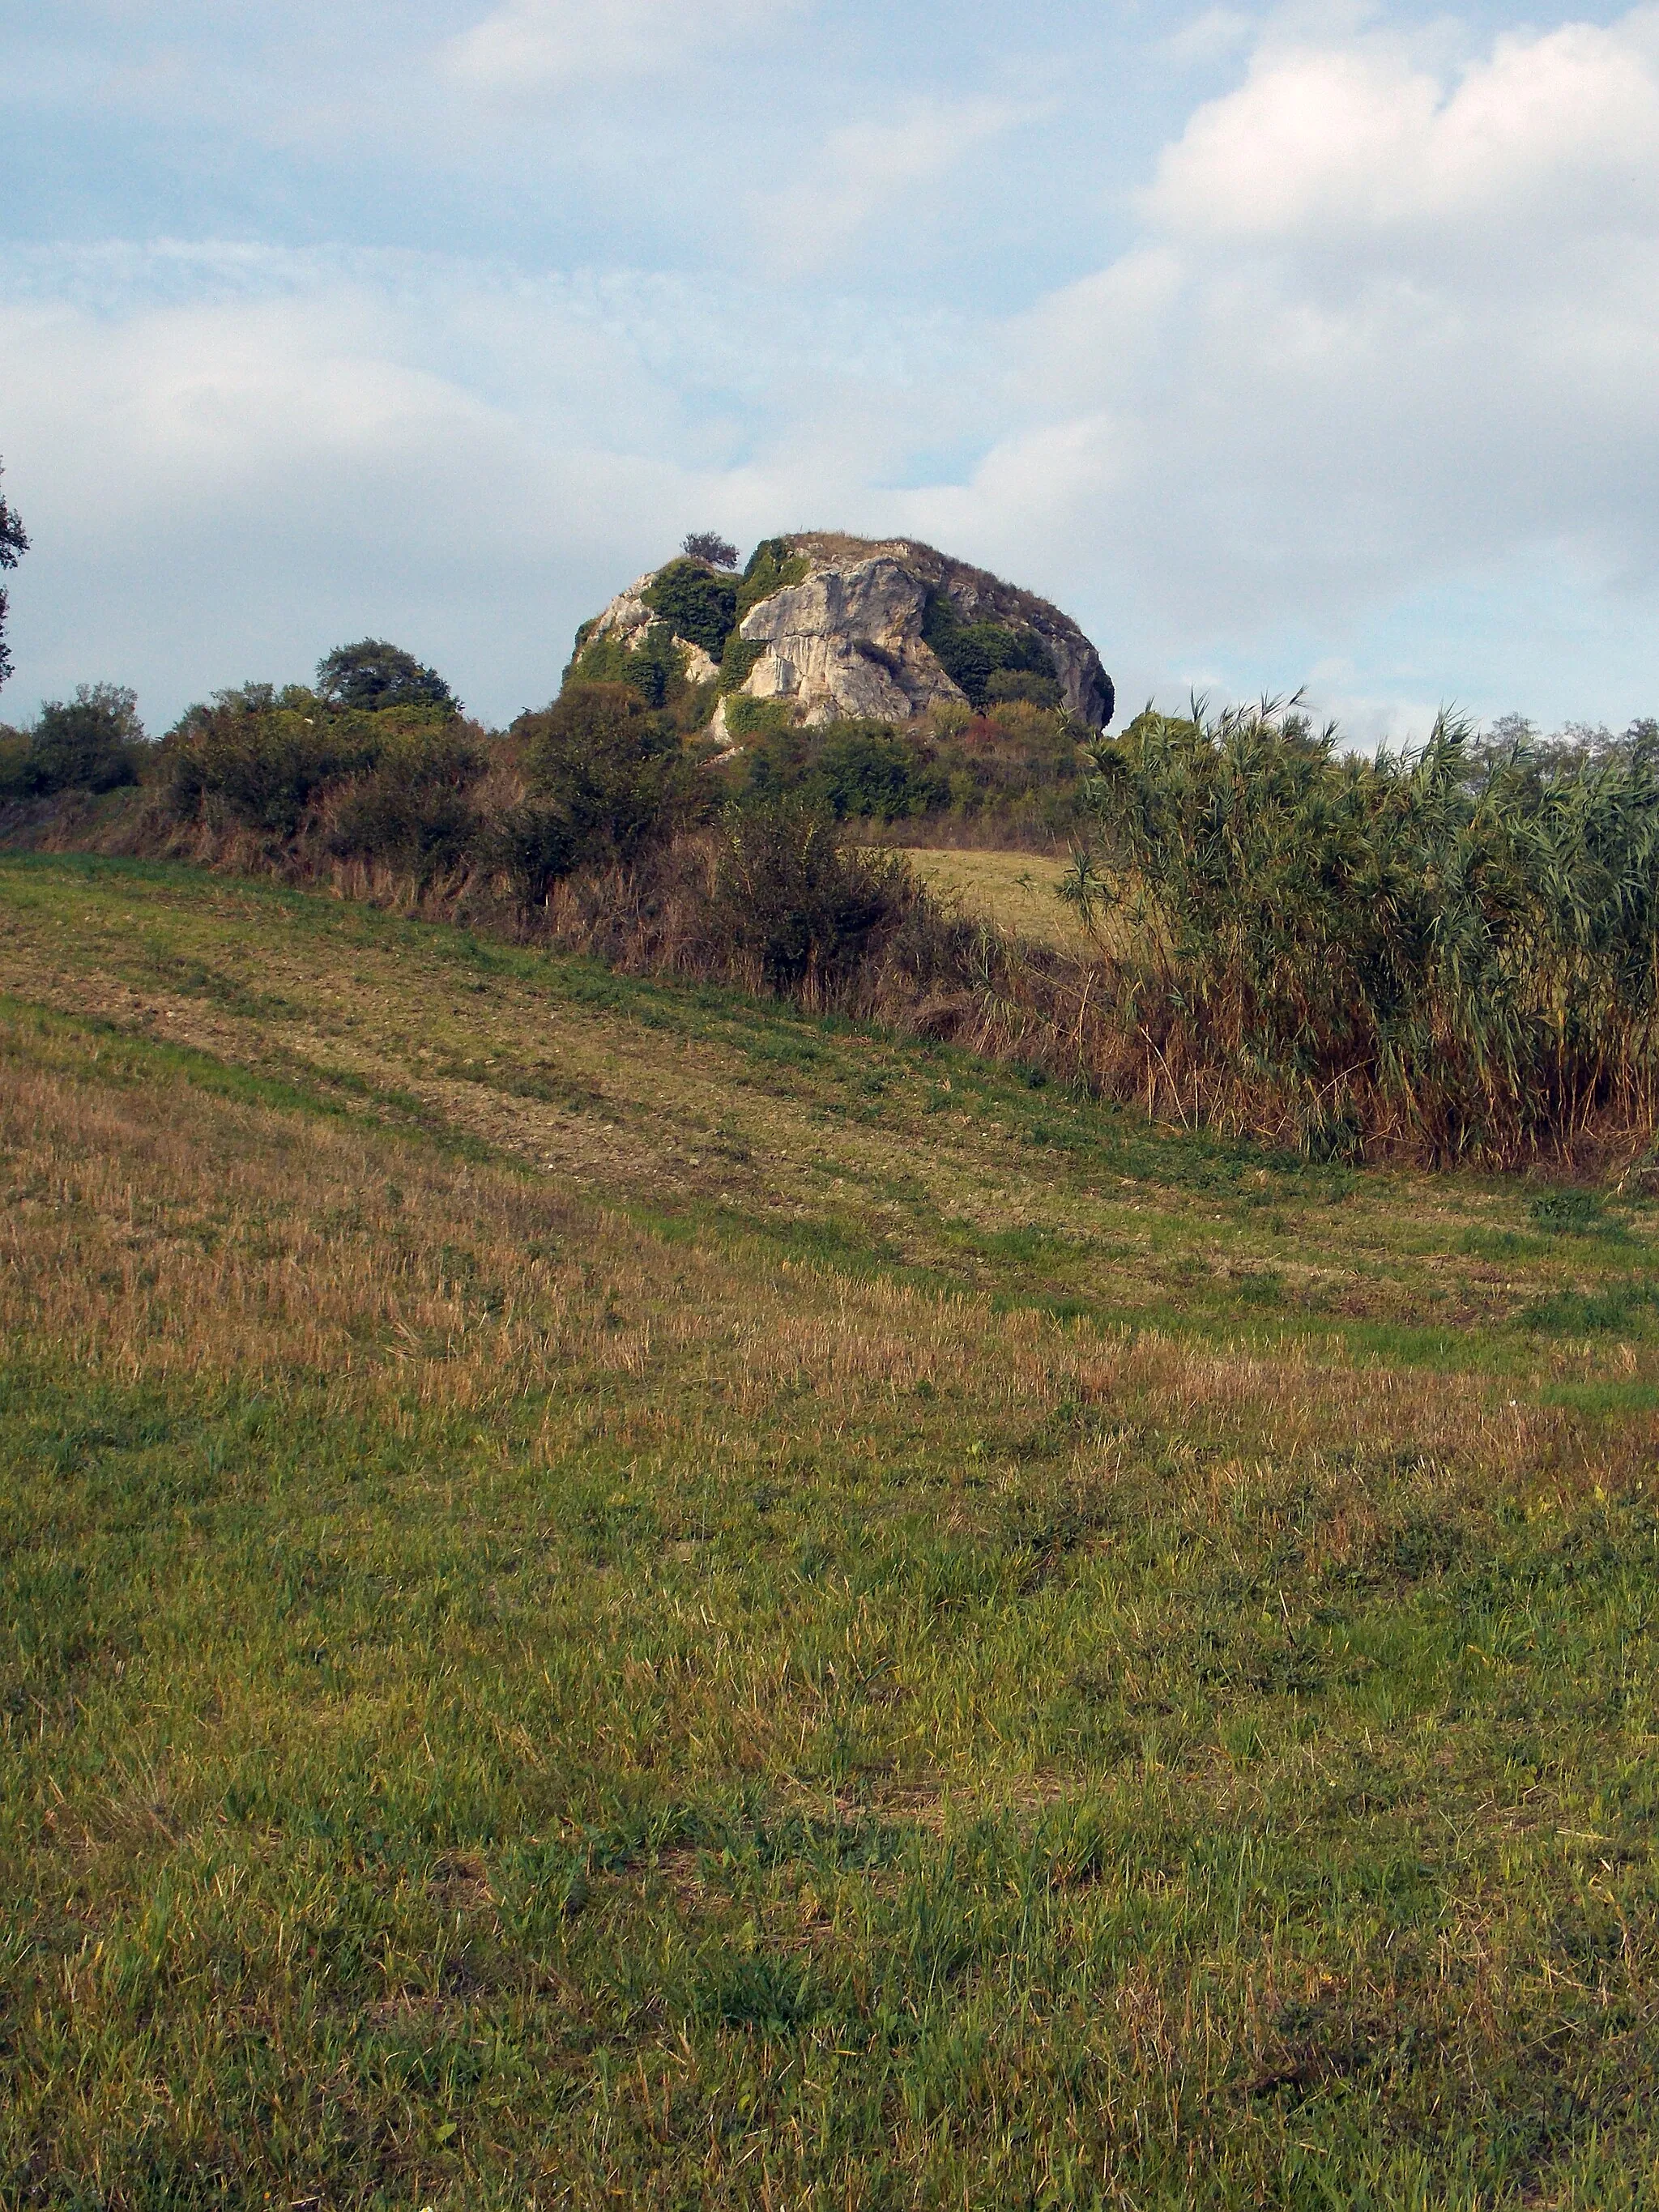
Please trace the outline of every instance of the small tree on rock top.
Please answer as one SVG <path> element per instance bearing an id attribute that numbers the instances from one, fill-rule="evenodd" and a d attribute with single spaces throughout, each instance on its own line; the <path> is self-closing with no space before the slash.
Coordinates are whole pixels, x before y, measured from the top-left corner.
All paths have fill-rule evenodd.
<path id="1" fill-rule="evenodd" d="M 716 568 L 726 570 L 735 569 L 738 563 L 738 547 L 715 532 L 694 532 L 687 535 L 684 541 L 683 549 L 685 555 L 693 560 L 705 562 Z"/>

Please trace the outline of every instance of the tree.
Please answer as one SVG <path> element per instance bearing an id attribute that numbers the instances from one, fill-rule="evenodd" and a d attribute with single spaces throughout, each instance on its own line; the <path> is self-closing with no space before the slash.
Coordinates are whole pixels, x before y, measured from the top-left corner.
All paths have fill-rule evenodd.
<path id="1" fill-rule="evenodd" d="M 691 559 L 723 570 L 734 570 L 738 563 L 738 547 L 715 532 L 693 532 L 685 537 L 683 546 L 684 553 Z"/>
<path id="2" fill-rule="evenodd" d="M 22 555 L 29 550 L 29 542 L 20 519 L 0 493 L 0 570 L 14 569 Z M 0 684 L 12 674 L 12 664 L 5 637 L 5 625 L 9 600 L 5 589 L 0 586 Z"/>
<path id="3" fill-rule="evenodd" d="M 384 640 L 367 639 L 331 650 L 318 665 L 317 686 L 319 695 L 331 706 L 371 711 L 393 707 L 430 706 L 452 714 L 459 713 L 459 705 L 444 678 L 401 648 Z"/>
<path id="4" fill-rule="evenodd" d="M 100 684 L 79 686 L 70 702 L 48 701 L 42 707 L 32 731 L 10 733 L 0 747 L 0 797 L 32 799 L 72 789 L 100 793 L 137 782 L 149 747 L 137 710 L 136 695 L 127 687 Z"/>

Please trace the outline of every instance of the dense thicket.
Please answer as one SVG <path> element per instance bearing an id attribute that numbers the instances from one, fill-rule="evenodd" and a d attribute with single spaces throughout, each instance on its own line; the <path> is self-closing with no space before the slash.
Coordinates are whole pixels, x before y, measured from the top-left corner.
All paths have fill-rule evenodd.
<path id="1" fill-rule="evenodd" d="M 1651 1127 L 1659 1069 L 1659 729 L 1646 724 L 1597 758 L 1519 744 L 1475 750 L 1470 729 L 1445 716 L 1416 753 L 1346 756 L 1297 717 L 1267 709 L 1176 720 L 1148 713 L 1099 749 L 1091 794 L 1101 832 L 1105 897 L 1129 908 L 1121 981 L 1156 1053 L 1161 1079 L 1182 1111 L 1261 1117 L 1267 1096 L 1313 1149 L 1355 1152 L 1392 1137 L 1439 1158 L 1514 1158 L 1542 1143 L 1570 1144 L 1600 1123 Z"/>

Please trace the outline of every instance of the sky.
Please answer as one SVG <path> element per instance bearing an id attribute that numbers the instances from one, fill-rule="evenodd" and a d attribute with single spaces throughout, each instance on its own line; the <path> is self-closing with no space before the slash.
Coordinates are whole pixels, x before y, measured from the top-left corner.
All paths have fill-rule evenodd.
<path id="1" fill-rule="evenodd" d="M 152 732 L 220 686 L 305 678 L 332 645 L 386 635 L 441 669 L 474 713 L 498 726 L 556 692 L 576 623 L 699 528 L 740 544 L 795 527 L 917 536 L 1046 594 L 1083 623 L 1116 680 L 1121 709 L 1297 691 L 1359 743 L 1424 735 L 1437 707 L 1622 726 L 1659 701 L 1659 6 L 1151 5 L 1128 0 L 0 0 L 0 462 L 33 547 L 11 580 L 9 722 L 85 681 L 130 683 Z"/>

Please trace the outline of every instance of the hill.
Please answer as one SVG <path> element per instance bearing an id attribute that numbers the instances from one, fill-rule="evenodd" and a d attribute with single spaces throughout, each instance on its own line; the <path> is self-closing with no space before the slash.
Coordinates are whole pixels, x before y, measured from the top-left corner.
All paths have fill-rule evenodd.
<path id="1" fill-rule="evenodd" d="M 977 1060 L 704 985 L 645 981 L 288 889 L 149 864 L 0 859 L 5 1644 L 0 1650 L 0 2196 L 18 2204 L 228 2205 L 1636 2204 L 1659 2157 L 1653 1791 L 1659 1285 L 1655 1210 L 1534 1184 L 1322 1165 L 1168 1130 Z"/>
<path id="2" fill-rule="evenodd" d="M 1001 699 L 1064 708 L 1082 729 L 1097 733 L 1112 720 L 1115 692 L 1094 647 L 1070 618 L 1043 599 L 913 540 L 876 541 L 809 532 L 762 542 L 739 580 L 701 560 L 681 556 L 640 579 L 580 629 L 568 675 L 577 680 L 639 679 L 642 667 L 694 690 L 717 736 L 740 740 L 769 726 L 768 714 L 813 726 L 852 718 L 902 723 L 942 704 L 983 708 Z"/>

